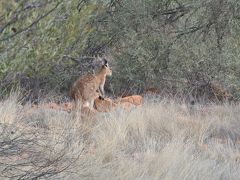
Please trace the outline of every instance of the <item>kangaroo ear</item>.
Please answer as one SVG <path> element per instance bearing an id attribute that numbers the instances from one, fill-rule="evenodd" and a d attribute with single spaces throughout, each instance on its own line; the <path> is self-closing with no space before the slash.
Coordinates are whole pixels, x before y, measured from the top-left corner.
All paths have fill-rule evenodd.
<path id="1" fill-rule="evenodd" d="M 108 66 L 108 63 L 106 59 L 104 57 L 103 60 L 103 64 L 106 66 Z"/>

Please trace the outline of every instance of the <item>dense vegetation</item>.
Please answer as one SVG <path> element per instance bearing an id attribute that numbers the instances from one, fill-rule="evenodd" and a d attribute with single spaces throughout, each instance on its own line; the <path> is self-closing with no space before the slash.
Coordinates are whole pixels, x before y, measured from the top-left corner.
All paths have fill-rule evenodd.
<path id="1" fill-rule="evenodd" d="M 107 56 L 110 60 L 110 64 L 114 70 L 113 77 L 108 81 L 107 90 L 112 94 L 117 95 L 125 91 L 142 93 L 146 88 L 155 87 L 166 89 L 172 94 L 177 93 L 181 94 L 195 90 L 203 89 L 207 90 L 213 83 L 219 84 L 234 95 L 235 100 L 239 98 L 240 78 L 240 63 L 239 58 L 240 34 L 240 2 L 236 0 L 126 0 L 14 0 L 1 0 L 0 5 L 0 94 L 1 98 L 9 93 L 11 89 L 19 86 L 31 94 L 28 98 L 36 98 L 50 93 L 62 95 L 66 95 L 73 80 L 81 74 L 95 70 L 94 56 Z"/>
<path id="2" fill-rule="evenodd" d="M 191 98 L 196 97 L 219 100 L 223 97 L 233 97 L 233 101 L 240 99 L 240 0 L 234 0 L 38 0 L 0 0 L 0 179 L 144 179 L 239 179 L 240 171 L 240 138 L 239 103 L 207 104 L 194 103 Z M 112 96 L 144 92 L 148 88 L 157 88 L 164 96 L 145 96 L 142 106 L 127 109 L 116 108 L 111 112 L 93 114 L 93 116 L 85 116 L 78 107 L 69 112 L 49 106 L 49 99 L 55 101 L 66 99 L 71 84 L 77 77 L 88 72 L 95 72 L 99 65 L 96 56 L 105 56 L 113 70 L 113 76 L 108 79 L 105 89 Z M 181 97 L 187 95 L 191 103 L 186 103 Z M 39 100 L 39 105 L 34 105 L 27 100 L 34 101 Z"/>

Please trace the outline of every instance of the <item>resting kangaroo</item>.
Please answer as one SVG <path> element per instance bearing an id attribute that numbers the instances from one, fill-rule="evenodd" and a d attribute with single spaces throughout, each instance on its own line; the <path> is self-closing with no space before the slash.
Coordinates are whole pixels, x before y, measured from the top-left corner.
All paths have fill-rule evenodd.
<path id="1" fill-rule="evenodd" d="M 94 103 L 94 99 L 96 99 L 98 97 L 102 98 L 105 96 L 104 89 L 104 85 L 106 80 L 106 76 L 110 76 L 112 75 L 112 71 L 108 64 L 107 60 L 104 57 L 103 60 L 103 64 L 101 67 L 101 68 L 98 73 L 94 75 L 92 74 L 84 75 L 76 80 L 72 86 L 71 90 L 70 91 L 70 95 L 77 103 L 79 100 L 83 107 L 89 107 L 91 111 L 92 110 L 93 110 Z M 98 91 L 99 89 L 99 93 Z"/>

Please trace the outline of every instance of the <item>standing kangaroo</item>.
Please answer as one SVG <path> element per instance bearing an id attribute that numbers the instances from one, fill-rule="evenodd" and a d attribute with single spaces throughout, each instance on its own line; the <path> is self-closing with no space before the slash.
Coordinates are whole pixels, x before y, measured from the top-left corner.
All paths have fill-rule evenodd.
<path id="1" fill-rule="evenodd" d="M 107 60 L 104 57 L 103 60 L 103 64 L 100 69 L 99 72 L 94 75 L 92 74 L 84 75 L 76 80 L 72 86 L 70 92 L 70 97 L 74 99 L 76 103 L 77 102 L 80 101 L 83 107 L 89 107 L 91 111 L 92 109 L 93 111 L 94 101 L 97 97 L 102 98 L 105 96 L 104 89 L 105 82 L 106 80 L 106 76 L 110 76 L 112 75 L 112 71 L 108 64 Z M 99 93 L 98 91 L 99 89 Z"/>

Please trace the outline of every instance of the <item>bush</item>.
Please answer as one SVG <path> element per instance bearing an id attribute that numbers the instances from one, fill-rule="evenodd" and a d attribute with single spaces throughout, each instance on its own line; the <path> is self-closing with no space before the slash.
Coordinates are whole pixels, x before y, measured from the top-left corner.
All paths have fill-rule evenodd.
<path id="1" fill-rule="evenodd" d="M 167 89 L 173 94 L 184 94 L 189 93 L 195 88 L 197 92 L 203 87 L 198 84 L 217 83 L 234 95 L 235 99 L 239 98 L 238 58 L 239 14 L 238 10 L 240 5 L 238 1 L 216 0 L 196 2 L 185 0 L 180 2 L 174 0 L 158 1 L 154 0 L 148 1 L 127 0 L 121 1 L 97 1 L 93 0 L 85 1 L 69 1 L 63 0 L 58 2 L 37 1 L 31 2 L 18 2 L 12 3 L 4 1 L 1 8 L 6 10 L 1 14 L 8 14 L 1 19 L 2 28 L 0 32 L 1 63 L 0 74 L 2 96 L 13 87 L 18 84 L 30 91 L 33 99 L 50 92 L 66 95 L 72 82 L 76 77 L 93 69 L 91 60 L 96 55 L 104 55 L 112 58 L 109 64 L 113 66 L 114 74 L 106 88 L 117 96 L 125 91 L 131 93 L 139 93 L 150 87 L 158 87 L 162 89 Z"/>

